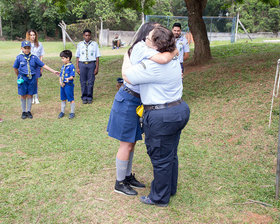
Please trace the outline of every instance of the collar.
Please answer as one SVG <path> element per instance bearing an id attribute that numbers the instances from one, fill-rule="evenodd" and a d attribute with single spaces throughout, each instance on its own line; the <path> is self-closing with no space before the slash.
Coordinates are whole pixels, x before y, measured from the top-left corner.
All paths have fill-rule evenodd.
<path id="1" fill-rule="evenodd" d="M 70 63 L 64 64 L 64 67 L 66 67 L 72 64 L 72 62 L 68 62 Z"/>
<path id="2" fill-rule="evenodd" d="M 87 43 L 84 39 L 84 44 L 86 45 L 90 45 L 92 42 L 92 40 L 91 40 L 88 42 Z"/>

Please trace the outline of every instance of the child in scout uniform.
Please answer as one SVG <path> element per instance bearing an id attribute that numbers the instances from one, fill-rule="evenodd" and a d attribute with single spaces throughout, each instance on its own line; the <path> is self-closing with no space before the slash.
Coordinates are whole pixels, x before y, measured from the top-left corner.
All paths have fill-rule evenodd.
<path id="1" fill-rule="evenodd" d="M 72 56 L 72 52 L 69 50 L 65 50 L 60 53 L 60 55 L 61 59 L 64 64 L 61 69 L 60 76 L 60 88 L 61 106 L 61 111 L 59 115 L 58 116 L 59 119 L 65 116 L 66 99 L 69 103 L 70 102 L 71 107 L 71 111 L 69 115 L 69 119 L 73 119 L 75 116 L 75 112 L 74 91 L 74 83 L 73 83 L 75 75 L 75 68 L 71 61 Z"/>
<path id="2" fill-rule="evenodd" d="M 15 72 L 18 77 L 17 84 L 18 82 L 18 93 L 21 97 L 21 101 L 22 113 L 21 118 L 24 119 L 28 118 L 32 119 L 33 117 L 31 113 L 32 95 L 37 94 L 37 84 L 35 75 L 38 67 L 42 67 L 51 72 L 59 76 L 59 72 L 54 70 L 46 65 L 36 56 L 30 53 L 31 51 L 31 41 L 23 41 L 21 44 L 22 53 L 17 56 L 13 66 Z"/>

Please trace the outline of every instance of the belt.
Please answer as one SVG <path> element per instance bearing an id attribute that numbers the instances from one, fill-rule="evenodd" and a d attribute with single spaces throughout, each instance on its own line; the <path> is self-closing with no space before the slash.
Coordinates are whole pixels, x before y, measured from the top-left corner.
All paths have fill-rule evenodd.
<path id="1" fill-rule="evenodd" d="M 155 110 L 169 108 L 180 104 L 182 104 L 180 103 L 184 101 L 182 99 L 168 103 L 163 104 L 149 105 L 144 105 L 144 110 Z"/>
<path id="2" fill-rule="evenodd" d="M 85 64 L 89 64 L 95 62 L 97 61 L 84 61 L 86 62 L 80 61 L 81 63 Z"/>
<path id="3" fill-rule="evenodd" d="M 134 97 L 140 98 L 140 94 L 139 94 L 135 92 L 129 88 L 125 86 L 123 88 L 124 92 L 125 91 L 131 95 L 136 96 Z"/>

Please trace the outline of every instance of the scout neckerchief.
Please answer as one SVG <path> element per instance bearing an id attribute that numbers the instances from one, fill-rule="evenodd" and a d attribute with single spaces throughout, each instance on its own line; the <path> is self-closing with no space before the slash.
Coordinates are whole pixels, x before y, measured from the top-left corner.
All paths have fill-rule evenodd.
<path id="1" fill-rule="evenodd" d="M 84 42 L 86 46 L 86 58 L 88 61 L 88 46 L 91 44 L 92 40 L 91 40 L 87 43 L 85 40 Z"/>
<path id="2" fill-rule="evenodd" d="M 69 63 L 65 64 L 63 69 L 61 78 L 61 82 L 64 82 L 65 72 L 65 71 L 67 67 L 68 66 L 72 64 L 70 61 Z"/>
<path id="3" fill-rule="evenodd" d="M 22 54 L 24 58 L 27 62 L 28 73 L 27 76 L 29 79 L 32 79 L 32 76 L 30 66 L 30 60 L 32 55 L 30 52 L 27 58 L 26 54 L 22 53 Z"/>

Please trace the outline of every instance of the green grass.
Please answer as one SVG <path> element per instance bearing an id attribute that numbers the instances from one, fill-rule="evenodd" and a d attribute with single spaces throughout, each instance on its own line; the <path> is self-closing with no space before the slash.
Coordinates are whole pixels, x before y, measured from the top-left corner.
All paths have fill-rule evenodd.
<path id="1" fill-rule="evenodd" d="M 280 223 L 280 202 L 275 200 L 275 175 L 278 133 L 279 99 L 276 99 L 271 129 L 267 129 L 271 97 L 276 67 L 280 49 L 280 44 L 240 43 L 212 47 L 213 60 L 208 64 L 198 67 L 186 68 L 187 72 L 183 81 L 184 87 L 183 97 L 192 110 L 189 123 L 182 133 L 179 148 L 179 179 L 177 196 L 171 198 L 170 204 L 168 208 L 149 207 L 140 203 L 138 197 L 127 197 L 113 193 L 115 177 L 115 158 L 119 142 L 107 136 L 106 128 L 111 107 L 116 91 L 116 78 L 120 76 L 122 56 L 112 54 L 120 54 L 127 50 L 113 51 L 108 48 L 101 48 L 102 58 L 94 89 L 94 101 L 92 105 L 82 105 L 80 101 L 80 89 L 78 76 L 75 80 L 76 116 L 72 121 L 66 118 L 58 120 L 57 116 L 60 111 L 59 88 L 57 77 L 45 71 L 39 82 L 39 94 L 41 103 L 32 107 L 34 120 L 21 120 L 20 100 L 17 94 L 16 78 L 12 68 L 12 63 L 19 50 L 19 42 L 0 42 L 0 49 L 4 51 L 0 57 L 0 86 L 1 90 L 0 115 L 4 120 L 0 125 L 0 223 L 181 223 Z M 139 195 L 147 195 L 152 179 L 152 167 L 146 152 L 144 141 L 137 142 L 133 170 L 139 179 L 149 186 L 144 190 L 139 190 Z M 44 61 L 54 69 L 59 69 L 61 65 L 58 55 L 63 45 L 57 42 L 44 42 L 46 54 Z M 258 204 L 245 204 L 250 199 L 265 202 L 273 207 L 264 207 Z M 67 103 L 66 112 L 70 109 Z"/>

